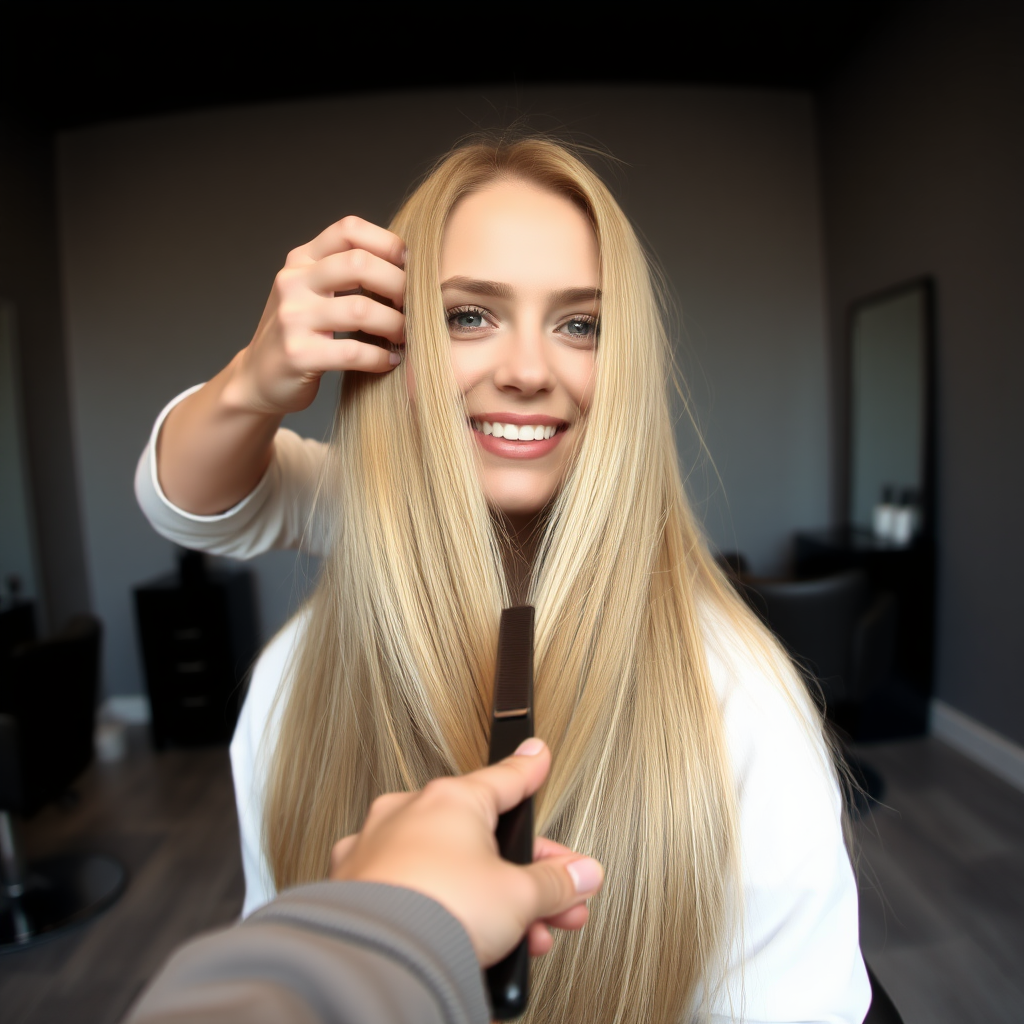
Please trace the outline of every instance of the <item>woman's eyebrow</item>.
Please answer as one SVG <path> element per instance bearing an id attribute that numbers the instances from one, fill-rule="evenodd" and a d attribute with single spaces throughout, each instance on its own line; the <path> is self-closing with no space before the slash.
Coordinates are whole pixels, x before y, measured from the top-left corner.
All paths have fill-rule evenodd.
<path id="1" fill-rule="evenodd" d="M 509 285 L 504 283 L 470 278 L 463 276 L 453 276 L 441 284 L 441 290 L 452 288 L 478 295 L 489 296 L 507 299 L 512 299 L 515 295 L 514 289 Z"/>
<path id="2" fill-rule="evenodd" d="M 510 299 L 515 298 L 515 291 L 510 284 L 486 280 L 474 279 L 462 276 L 454 276 L 441 283 L 441 289 L 456 289 L 478 295 Z M 571 288 L 552 293 L 551 298 L 557 303 L 591 302 L 600 300 L 602 291 L 598 288 L 583 287 L 581 288 Z"/>
<path id="3" fill-rule="evenodd" d="M 600 301 L 602 294 L 600 288 L 585 288 L 572 288 L 563 290 L 552 295 L 552 297 L 558 304 L 595 302 Z"/>

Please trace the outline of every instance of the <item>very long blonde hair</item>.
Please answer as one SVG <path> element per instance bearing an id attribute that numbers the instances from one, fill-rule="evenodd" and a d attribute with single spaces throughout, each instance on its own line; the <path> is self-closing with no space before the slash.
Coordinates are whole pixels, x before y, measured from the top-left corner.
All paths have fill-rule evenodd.
<path id="1" fill-rule="evenodd" d="M 502 560 L 503 533 L 484 501 L 451 368 L 449 335 L 437 278 L 446 219 L 460 198 L 501 179 L 527 181 L 570 198 L 588 215 L 600 246 L 602 305 L 595 391 L 573 467 L 545 518 L 528 597 L 537 608 L 535 724 L 555 754 L 552 773 L 538 800 L 539 830 L 604 862 L 607 882 L 582 933 L 559 935 L 554 952 L 535 964 L 530 1022 L 660 1022 L 702 1017 L 725 962 L 739 908 L 737 804 L 716 693 L 707 665 L 702 627 L 710 613 L 726 623 L 786 687 L 784 658 L 716 569 L 683 494 L 669 412 L 670 349 L 646 257 L 627 219 L 600 178 L 569 150 L 541 138 L 464 146 L 443 160 L 408 199 L 390 227 L 407 242 L 407 359 L 417 385 L 412 403 L 402 371 L 383 376 L 349 373 L 344 380 L 325 489 L 336 526 L 333 549 L 308 609 L 304 638 L 294 662 L 268 787 L 263 838 L 278 888 L 326 877 L 332 842 L 358 829 L 373 797 L 385 791 L 419 788 L 433 777 L 475 769 L 486 761 L 498 619 L 509 598 Z"/>

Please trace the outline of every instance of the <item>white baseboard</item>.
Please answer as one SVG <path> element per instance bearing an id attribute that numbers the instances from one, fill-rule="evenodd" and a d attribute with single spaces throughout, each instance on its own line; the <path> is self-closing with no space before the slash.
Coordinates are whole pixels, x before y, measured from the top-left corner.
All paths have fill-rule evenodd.
<path id="1" fill-rule="evenodd" d="M 126 724 L 142 725 L 149 724 L 151 720 L 151 709 L 148 697 L 141 695 L 114 695 L 105 699 L 98 710 L 97 719 L 102 720 L 120 722 Z"/>
<path id="2" fill-rule="evenodd" d="M 1024 792 L 1024 748 L 941 700 L 933 699 L 930 704 L 929 732 L 1020 790 Z"/>

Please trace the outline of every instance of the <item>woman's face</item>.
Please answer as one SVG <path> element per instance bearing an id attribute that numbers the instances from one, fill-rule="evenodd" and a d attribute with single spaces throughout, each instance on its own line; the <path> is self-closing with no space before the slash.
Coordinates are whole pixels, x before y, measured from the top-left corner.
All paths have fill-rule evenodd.
<path id="1" fill-rule="evenodd" d="M 459 201 L 449 219 L 442 247 L 440 279 L 451 339 L 454 375 L 464 396 L 468 429 L 476 447 L 483 491 L 489 504 L 516 523 L 535 515 L 557 494 L 576 446 L 592 392 L 600 299 L 598 244 L 588 218 L 567 198 L 523 182 L 501 182 Z"/>

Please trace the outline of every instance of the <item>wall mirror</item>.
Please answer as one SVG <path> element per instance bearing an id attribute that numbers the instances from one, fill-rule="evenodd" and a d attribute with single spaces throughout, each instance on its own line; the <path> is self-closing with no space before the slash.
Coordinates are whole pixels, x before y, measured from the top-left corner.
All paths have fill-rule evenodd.
<path id="1" fill-rule="evenodd" d="M 932 281 L 925 277 L 867 297 L 852 305 L 850 316 L 848 522 L 857 530 L 873 534 L 878 540 L 903 546 L 932 531 L 933 467 L 934 450 L 932 367 L 934 308 Z"/>

